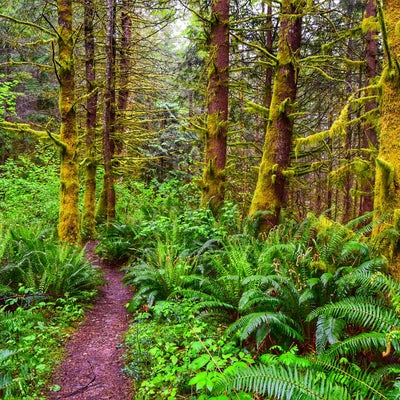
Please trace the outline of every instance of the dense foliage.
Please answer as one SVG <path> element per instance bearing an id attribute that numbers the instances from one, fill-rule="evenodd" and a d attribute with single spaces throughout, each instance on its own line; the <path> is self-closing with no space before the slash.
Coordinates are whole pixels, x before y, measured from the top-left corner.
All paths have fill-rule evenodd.
<path id="1" fill-rule="evenodd" d="M 0 397 L 6 399 L 34 399 L 43 398 L 40 394 L 51 376 L 52 370 L 62 355 L 62 344 L 83 316 L 85 307 L 95 294 L 97 288 L 102 282 L 101 271 L 95 266 L 90 265 L 84 257 L 83 250 L 57 242 L 55 227 L 57 216 L 57 185 L 54 165 L 45 166 L 41 161 L 34 163 L 26 156 L 14 161 L 10 159 L 1 167 L 0 186 L 4 194 L 1 211 L 3 223 L 0 234 Z"/>
<path id="2" fill-rule="evenodd" d="M 228 400 L 233 399 L 332 399 L 367 400 L 400 398 L 400 286 L 398 281 L 400 256 L 400 156 L 398 142 L 400 119 L 399 5 L 390 0 L 312 0 L 179 2 L 142 0 L 72 1 L 0 1 L 0 398 L 38 399 L 57 359 L 62 341 L 81 316 L 103 281 L 100 269 L 86 261 L 82 238 L 99 240 L 98 255 L 124 269 L 126 283 L 136 290 L 126 307 L 134 319 L 126 337 L 125 371 L 133 380 L 136 399 Z"/>
<path id="3" fill-rule="evenodd" d="M 301 223 L 289 222 L 276 228 L 262 241 L 255 237 L 253 226 L 248 222 L 241 223 L 231 206 L 219 223 L 206 210 L 193 212 L 180 198 L 187 189 L 169 183 L 158 188 L 146 189 L 137 197 L 146 196 L 146 208 L 129 215 L 130 223 L 116 224 L 107 232 L 102 244 L 102 253 L 110 257 L 121 252 L 128 261 L 125 267 L 127 283 L 133 284 L 138 290 L 129 305 L 136 318 L 127 336 L 127 349 L 126 372 L 135 378 L 136 398 L 203 399 L 257 398 L 261 395 L 276 399 L 302 398 L 393 399 L 399 397 L 398 377 L 399 325 L 399 284 L 385 273 L 386 260 L 378 254 L 368 235 L 374 223 L 368 223 L 368 215 L 341 226 L 324 216 L 316 217 L 311 215 Z"/>

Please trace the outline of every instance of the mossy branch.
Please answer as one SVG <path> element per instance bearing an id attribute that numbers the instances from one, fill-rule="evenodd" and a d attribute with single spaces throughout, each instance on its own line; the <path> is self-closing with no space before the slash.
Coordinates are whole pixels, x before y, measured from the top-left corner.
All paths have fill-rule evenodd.
<path id="1" fill-rule="evenodd" d="M 49 131 L 47 131 L 47 134 L 48 136 L 53 142 L 63 155 L 66 152 L 67 148 L 66 144 L 60 140 L 57 136 L 53 134 Z"/>
<path id="2" fill-rule="evenodd" d="M 8 15 L 0 13 L 0 18 L 3 18 L 13 22 L 17 24 L 28 26 L 32 27 L 39 30 L 44 33 L 54 38 L 55 34 L 49 30 L 37 24 L 27 21 L 18 19 Z"/>
<path id="3" fill-rule="evenodd" d="M 28 124 L 20 123 L 14 123 L 6 121 L 2 121 L 1 123 L 0 121 L 0 128 L 4 129 L 5 131 L 19 133 L 33 136 L 41 140 L 46 138 L 48 135 L 46 131 L 42 131 L 33 129 Z"/>
<path id="4" fill-rule="evenodd" d="M 250 47 L 259 51 L 264 55 L 274 62 L 274 65 L 278 65 L 278 58 L 272 54 L 266 49 L 262 47 L 256 43 L 251 42 L 247 42 L 235 34 L 231 32 L 231 36 L 233 36 L 237 41 Z"/>
<path id="5" fill-rule="evenodd" d="M 15 66 L 30 66 L 37 67 L 40 69 L 45 70 L 49 70 L 52 68 L 51 65 L 43 64 L 32 62 L 27 62 L 17 61 L 19 62 L 13 61 L 7 61 L 9 62 L 4 62 L 0 63 L 0 67 Z"/>
<path id="6" fill-rule="evenodd" d="M 342 109 L 337 119 L 333 122 L 331 127 L 327 130 L 315 133 L 303 138 L 297 138 L 295 146 L 295 155 L 297 159 L 301 146 L 312 145 L 316 145 L 326 138 L 335 136 L 336 135 L 343 135 L 347 133 L 346 128 L 359 122 L 367 120 L 370 115 L 374 115 L 377 109 L 373 109 L 356 118 L 349 120 L 349 110 L 351 105 L 357 104 L 361 104 L 374 98 L 377 96 L 369 96 L 355 97 L 359 92 L 373 88 L 375 89 L 381 85 L 372 85 L 358 90 L 350 96 L 346 104 Z"/>
<path id="7" fill-rule="evenodd" d="M 25 135 L 33 136 L 39 140 L 45 140 L 49 138 L 62 152 L 66 152 L 66 144 L 59 140 L 59 135 L 53 133 L 47 130 L 45 131 L 32 129 L 28 124 L 20 123 L 14 123 L 6 121 L 2 121 L 0 124 L 0 128 L 4 129 L 5 131 L 19 133 Z"/>
<path id="8" fill-rule="evenodd" d="M 50 43 L 54 41 L 53 37 L 52 39 L 39 39 L 33 42 L 20 43 L 20 46 L 23 47 L 33 47 L 50 44 Z"/>
<path id="9" fill-rule="evenodd" d="M 344 165 L 334 170 L 329 173 L 329 181 L 333 183 L 339 183 L 343 182 L 347 175 L 351 173 L 358 177 L 363 178 L 372 178 L 372 172 L 371 163 L 365 160 L 357 158 L 351 162 Z"/>
<path id="10" fill-rule="evenodd" d="M 246 99 L 244 100 L 246 104 L 245 111 L 259 114 L 264 116 L 268 116 L 269 114 L 269 108 L 263 106 L 259 104 Z"/>
<path id="11" fill-rule="evenodd" d="M 99 88 L 97 87 L 95 87 L 92 91 L 76 99 L 74 103 L 71 108 L 72 108 L 77 104 L 84 101 L 85 100 L 91 97 L 98 92 Z"/>
<path id="12" fill-rule="evenodd" d="M 310 56 L 303 58 L 299 61 L 302 66 L 309 67 L 312 65 L 310 64 L 316 64 L 321 65 L 321 63 L 327 63 L 331 64 L 332 62 L 336 62 L 340 61 L 349 66 L 354 67 L 358 67 L 363 66 L 365 62 L 364 61 L 354 60 L 347 58 L 343 57 L 339 57 L 324 55 L 316 55 L 314 56 Z"/>
<path id="13" fill-rule="evenodd" d="M 261 147 L 255 142 L 230 142 L 229 145 L 231 147 L 236 147 L 243 148 L 248 149 L 246 148 L 253 147 L 258 153 L 262 154 L 262 147 Z M 245 155 L 247 156 L 242 159 L 246 159 L 250 156 Z M 242 158 L 242 157 L 238 156 L 235 157 L 240 158 Z"/>

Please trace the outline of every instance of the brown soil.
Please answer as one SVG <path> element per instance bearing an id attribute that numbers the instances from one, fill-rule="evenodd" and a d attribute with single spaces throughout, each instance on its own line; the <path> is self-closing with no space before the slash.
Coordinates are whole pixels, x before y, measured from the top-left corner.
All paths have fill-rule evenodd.
<path id="1" fill-rule="evenodd" d="M 122 273 L 118 268 L 107 265 L 97 258 L 93 253 L 94 243 L 89 243 L 86 249 L 88 258 L 96 264 L 102 266 L 106 283 L 102 288 L 93 308 L 87 314 L 85 321 L 69 339 L 65 349 L 66 357 L 55 372 L 50 386 L 59 385 L 62 389 L 57 392 L 48 392 L 46 396 L 48 400 L 70 399 L 77 400 L 127 400 L 132 398 L 131 387 L 131 382 L 122 372 L 123 364 L 121 357 L 124 352 L 123 343 L 124 334 L 128 328 L 128 317 L 125 305 L 132 296 L 130 290 L 121 283 Z"/>

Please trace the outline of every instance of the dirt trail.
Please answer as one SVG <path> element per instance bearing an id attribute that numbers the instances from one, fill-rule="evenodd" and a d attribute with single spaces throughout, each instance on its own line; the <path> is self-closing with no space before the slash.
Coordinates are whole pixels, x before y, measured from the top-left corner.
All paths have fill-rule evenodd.
<path id="1" fill-rule="evenodd" d="M 95 263 L 102 266 L 104 270 L 104 275 L 107 282 L 102 289 L 93 309 L 88 312 L 85 321 L 70 338 L 66 345 L 66 357 L 54 375 L 52 385 L 61 385 L 61 390 L 57 392 L 48 392 L 46 396 L 48 400 L 71 399 L 76 400 L 128 400 L 132 398 L 130 381 L 122 372 L 123 365 L 121 357 L 124 352 L 123 343 L 123 336 L 128 328 L 128 317 L 125 305 L 133 295 L 128 288 L 122 285 L 121 281 L 123 274 L 117 268 L 113 268 L 103 263 L 93 255 L 94 244 L 88 244 L 87 249 L 87 256 Z"/>

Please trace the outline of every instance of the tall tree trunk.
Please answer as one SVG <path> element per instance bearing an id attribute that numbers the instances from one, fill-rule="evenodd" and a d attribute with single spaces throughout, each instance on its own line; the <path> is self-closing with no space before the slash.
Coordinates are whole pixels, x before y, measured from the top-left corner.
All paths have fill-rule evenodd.
<path id="1" fill-rule="evenodd" d="M 103 148 L 104 170 L 104 177 L 103 192 L 100 201 L 100 205 L 97 214 L 98 218 L 104 220 L 108 223 L 115 219 L 115 192 L 113 170 L 112 162 L 114 154 L 114 143 L 113 136 L 115 129 L 116 106 L 115 77 L 115 67 L 116 45 L 115 37 L 116 33 L 116 9 L 115 0 L 107 0 L 107 19 L 106 42 L 106 83 L 104 107 L 103 134 Z"/>
<path id="2" fill-rule="evenodd" d="M 73 27 L 72 21 L 73 15 L 72 0 L 57 0 L 58 12 L 58 66 L 57 73 L 60 85 L 59 100 L 59 106 L 61 119 L 60 136 L 61 159 L 60 170 L 60 204 L 58 233 L 60 241 L 76 244 L 80 241 L 79 228 L 79 220 L 78 197 L 79 187 L 78 164 L 76 150 L 78 137 L 77 130 L 75 104 L 75 81 Z"/>
<path id="3" fill-rule="evenodd" d="M 90 239 L 94 237 L 96 225 L 95 217 L 96 197 L 96 171 L 95 148 L 94 144 L 97 115 L 97 101 L 98 99 L 97 92 L 92 93 L 95 89 L 96 85 L 95 81 L 96 77 L 95 68 L 95 41 L 93 27 L 94 9 L 93 0 L 85 0 L 85 11 L 84 22 L 85 44 L 86 68 L 86 88 L 88 96 L 86 103 L 86 156 L 85 179 L 84 208 L 82 219 L 82 234 L 85 239 Z"/>
<path id="4" fill-rule="evenodd" d="M 118 129 L 121 134 L 124 130 L 123 125 L 121 122 L 122 117 L 128 107 L 129 93 L 129 81 L 131 64 L 130 59 L 130 54 L 132 35 L 132 19 L 130 14 L 132 7 L 132 0 L 122 0 L 121 21 L 121 30 L 122 34 L 121 37 L 119 69 L 119 76 L 120 82 L 118 96 L 118 106 L 119 120 Z M 120 140 L 116 145 L 116 152 L 121 154 L 122 148 L 122 144 Z"/>
<path id="5" fill-rule="evenodd" d="M 273 27 L 272 22 L 272 6 L 268 3 L 266 14 L 266 20 L 265 29 L 266 27 L 265 42 L 266 50 L 271 54 L 273 54 L 273 35 L 272 31 Z M 272 67 L 268 66 L 266 68 L 265 80 L 264 93 L 264 99 L 263 104 L 265 108 L 269 108 L 271 104 L 273 91 L 272 90 L 273 78 L 274 72 Z M 264 133 L 266 132 L 268 123 L 268 118 L 264 117 Z"/>
<path id="6" fill-rule="evenodd" d="M 205 164 L 203 175 L 202 197 L 201 202 L 203 206 L 210 206 L 213 211 L 217 212 L 223 202 L 225 194 L 225 181 L 226 177 L 225 173 L 227 142 L 228 106 L 228 78 L 229 56 L 229 0 L 217 0 L 212 2 L 210 47 L 209 64 L 209 81 L 207 93 L 208 99 L 207 131 L 205 137 Z"/>
<path id="7" fill-rule="evenodd" d="M 398 54 L 400 54 L 400 36 L 398 32 L 398 22 L 400 18 L 400 10 L 397 0 L 385 0 L 384 5 L 384 16 L 381 8 L 378 9 L 382 23 L 383 45 L 386 55 L 386 64 L 382 74 L 382 87 L 380 107 L 381 111 L 380 128 L 380 146 L 376 166 L 374 208 L 378 211 L 378 215 L 391 215 L 391 219 L 387 223 L 396 229 L 400 230 L 400 141 L 400 76 Z M 395 262 L 399 255 L 399 244 L 398 240 L 393 239 L 388 243 L 383 244 L 389 255 Z M 384 227 L 376 226 L 372 234 L 376 237 Z"/>
<path id="8" fill-rule="evenodd" d="M 378 33 L 374 30 L 368 30 L 366 34 L 366 45 L 365 49 L 366 63 L 366 84 L 367 88 L 371 84 L 378 74 L 378 45 L 376 37 Z M 372 189 L 374 185 L 374 181 L 372 178 L 371 181 L 363 185 L 362 190 L 363 194 L 360 203 L 360 210 L 361 214 L 368 212 L 373 210 L 373 198 Z M 363 145 L 365 149 L 371 146 L 378 147 L 377 133 L 374 123 L 366 122 L 364 126 L 364 132 Z M 376 0 L 367 0 L 367 4 L 365 14 L 365 18 L 376 17 L 377 13 L 376 6 Z M 374 99 L 370 99 L 365 106 L 365 112 L 369 112 L 378 107 L 377 101 Z M 373 95 L 377 91 L 368 90 L 366 95 Z"/>
<path id="9" fill-rule="evenodd" d="M 278 223 L 281 208 L 285 206 L 287 200 L 285 170 L 290 162 L 290 154 L 292 146 L 292 140 L 293 122 L 291 116 L 294 110 L 294 105 L 296 97 L 297 81 L 297 72 L 296 60 L 300 46 L 301 38 L 301 17 L 303 1 L 281 0 L 281 17 L 278 46 L 277 62 L 274 79 L 272 96 L 261 163 L 256 186 L 249 212 L 249 216 L 254 216 L 259 212 L 266 212 L 260 219 L 259 231 L 267 231 Z"/>

